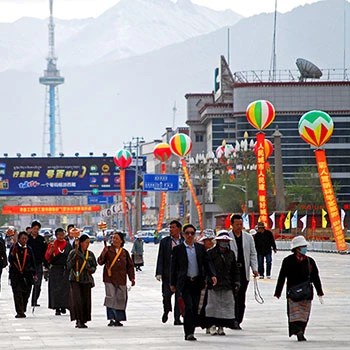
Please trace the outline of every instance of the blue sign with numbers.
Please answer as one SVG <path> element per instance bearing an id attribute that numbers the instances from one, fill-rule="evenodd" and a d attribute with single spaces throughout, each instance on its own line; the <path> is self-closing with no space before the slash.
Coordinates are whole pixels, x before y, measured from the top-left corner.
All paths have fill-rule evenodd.
<path id="1" fill-rule="evenodd" d="M 179 191 L 179 175 L 175 174 L 145 174 L 143 177 L 143 190 L 146 191 L 169 192 L 171 191 L 175 192 Z"/>

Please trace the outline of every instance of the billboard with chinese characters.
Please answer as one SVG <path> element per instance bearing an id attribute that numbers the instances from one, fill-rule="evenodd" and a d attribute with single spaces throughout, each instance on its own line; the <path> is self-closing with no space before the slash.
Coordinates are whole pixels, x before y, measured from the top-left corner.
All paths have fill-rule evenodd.
<path id="1" fill-rule="evenodd" d="M 98 195 L 105 196 L 118 194 L 120 190 L 120 183 L 119 168 L 114 164 L 113 157 L 86 157 L 38 158 L 35 157 L 31 158 L 0 158 L 0 196 L 58 196 L 62 195 L 75 196 Z M 126 170 L 126 190 L 133 190 L 135 182 L 135 170 L 131 168 Z"/>

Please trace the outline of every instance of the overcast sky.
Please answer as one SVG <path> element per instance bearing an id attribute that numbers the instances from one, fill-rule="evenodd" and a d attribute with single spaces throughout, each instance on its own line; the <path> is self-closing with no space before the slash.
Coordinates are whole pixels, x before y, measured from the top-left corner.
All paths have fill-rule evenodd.
<path id="1" fill-rule="evenodd" d="M 97 17 L 107 9 L 119 2 L 119 0 L 54 0 L 54 16 L 58 18 L 67 19 L 93 17 Z M 12 22 L 24 16 L 44 18 L 48 17 L 49 9 L 48 4 L 50 0 L 0 0 L 0 22 Z M 244 16 L 249 16 L 265 12 L 274 12 L 275 0 L 192 0 L 194 3 L 218 10 L 230 9 Z M 278 11 L 283 13 L 287 12 L 296 7 L 301 5 L 313 3 L 322 0 L 278 0 Z M 175 2 L 178 0 L 170 0 Z"/>

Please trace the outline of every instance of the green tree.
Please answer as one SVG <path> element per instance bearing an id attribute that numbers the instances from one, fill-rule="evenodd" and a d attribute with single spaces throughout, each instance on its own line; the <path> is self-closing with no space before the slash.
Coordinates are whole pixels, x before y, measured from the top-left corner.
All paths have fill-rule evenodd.
<path id="1" fill-rule="evenodd" d="M 286 184 L 285 189 L 286 197 L 288 206 L 294 203 L 295 207 L 300 209 L 300 206 L 310 204 L 318 207 L 325 206 L 324 199 L 317 168 L 316 166 L 305 166 L 298 169 L 294 176 L 293 180 Z M 333 187 L 335 194 L 339 189 L 339 185 L 334 182 Z"/>

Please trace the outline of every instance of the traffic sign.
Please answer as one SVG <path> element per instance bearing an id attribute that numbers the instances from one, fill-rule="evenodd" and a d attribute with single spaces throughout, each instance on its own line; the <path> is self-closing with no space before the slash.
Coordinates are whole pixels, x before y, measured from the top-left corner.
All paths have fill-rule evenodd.
<path id="1" fill-rule="evenodd" d="M 104 196 L 99 195 L 95 196 L 89 196 L 87 197 L 88 201 L 88 204 L 113 204 L 114 200 L 114 197 L 112 196 Z"/>
<path id="2" fill-rule="evenodd" d="M 144 174 L 143 177 L 143 190 L 146 191 L 157 191 L 161 192 L 165 191 L 168 192 L 172 191 L 175 192 L 179 191 L 179 175 L 175 174 Z"/>

